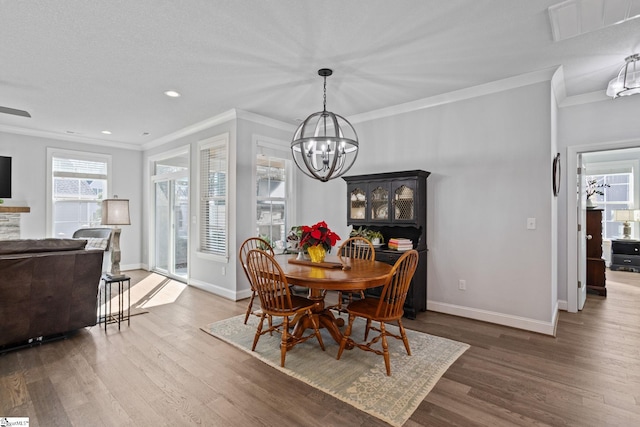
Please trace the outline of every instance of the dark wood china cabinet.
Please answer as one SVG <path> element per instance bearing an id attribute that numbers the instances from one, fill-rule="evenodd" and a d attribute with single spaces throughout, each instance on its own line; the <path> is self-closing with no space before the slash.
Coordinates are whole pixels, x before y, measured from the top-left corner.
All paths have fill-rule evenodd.
<path id="1" fill-rule="evenodd" d="M 394 264 L 402 253 L 388 248 L 387 244 L 391 238 L 403 238 L 410 239 L 419 254 L 418 266 L 412 281 L 404 308 L 406 318 L 414 319 L 418 311 L 426 311 L 427 288 L 427 179 L 430 173 L 422 170 L 407 171 L 372 174 L 342 177 L 347 183 L 347 223 L 355 229 L 362 227 L 381 232 L 384 238 L 382 246 L 376 248 L 376 260 L 390 264 Z M 380 287 L 366 291 L 370 295 L 379 295 Z"/>

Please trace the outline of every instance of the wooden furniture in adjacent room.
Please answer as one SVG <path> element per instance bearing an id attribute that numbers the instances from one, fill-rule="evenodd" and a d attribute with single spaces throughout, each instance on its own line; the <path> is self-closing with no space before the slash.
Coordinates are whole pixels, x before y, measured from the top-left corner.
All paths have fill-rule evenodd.
<path id="1" fill-rule="evenodd" d="M 394 265 L 403 252 L 389 249 L 386 244 L 392 238 L 405 238 L 413 241 L 413 249 L 418 250 L 419 260 L 405 303 L 404 309 L 406 318 L 414 319 L 418 311 L 426 311 L 427 295 L 427 179 L 431 172 L 419 170 L 406 171 L 342 177 L 347 183 L 347 224 L 355 227 L 362 227 L 382 232 L 385 244 L 381 247 L 376 249 L 375 260 Z M 368 289 L 365 294 L 379 297 L 382 288 L 377 289 Z"/>
<path id="2" fill-rule="evenodd" d="M 612 259 L 611 270 L 615 271 L 619 270 L 640 273 L 640 240 L 622 239 L 618 239 L 616 240 L 612 240 Z"/>
<path id="3" fill-rule="evenodd" d="M 606 297 L 606 285 L 605 270 L 606 266 L 605 261 L 602 257 L 602 209 L 587 209 L 586 216 L 586 233 L 587 237 L 586 250 L 586 264 L 587 290 L 591 291 Z"/>

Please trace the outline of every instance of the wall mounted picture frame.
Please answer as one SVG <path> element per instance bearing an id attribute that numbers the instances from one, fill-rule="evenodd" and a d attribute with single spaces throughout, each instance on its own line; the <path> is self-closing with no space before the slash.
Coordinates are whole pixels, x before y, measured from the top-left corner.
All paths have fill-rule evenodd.
<path id="1" fill-rule="evenodd" d="M 553 160 L 552 174 L 553 188 L 552 186 L 554 196 L 557 197 L 559 193 L 560 189 L 561 174 L 560 153 L 557 153 Z"/>

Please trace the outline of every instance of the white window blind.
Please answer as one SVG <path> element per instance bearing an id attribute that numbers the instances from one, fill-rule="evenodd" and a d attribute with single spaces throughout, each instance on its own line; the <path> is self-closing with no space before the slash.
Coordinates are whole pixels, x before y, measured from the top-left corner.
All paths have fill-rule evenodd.
<path id="1" fill-rule="evenodd" d="M 228 141 L 226 136 L 222 138 L 215 138 L 208 142 L 204 140 L 200 148 L 200 251 L 206 253 L 227 257 L 228 236 L 227 198 L 228 190 Z"/>
<path id="2" fill-rule="evenodd" d="M 51 158 L 51 214 L 52 234 L 56 237 L 71 237 L 74 231 L 80 228 L 100 226 L 101 220 L 101 202 L 107 195 L 109 162 L 110 158 L 106 156 L 60 150 L 52 153 Z"/>

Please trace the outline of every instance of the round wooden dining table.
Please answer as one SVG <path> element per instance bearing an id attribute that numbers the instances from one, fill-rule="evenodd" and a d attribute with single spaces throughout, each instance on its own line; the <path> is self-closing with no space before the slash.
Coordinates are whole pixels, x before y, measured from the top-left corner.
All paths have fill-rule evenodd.
<path id="1" fill-rule="evenodd" d="M 295 255 L 277 255 L 276 258 L 286 277 L 287 281 L 290 285 L 296 285 L 309 288 L 308 298 L 316 302 L 312 310 L 314 315 L 318 315 L 320 326 L 326 328 L 336 342 L 340 343 L 343 335 L 339 328 L 344 325 L 344 319 L 335 317 L 329 308 L 325 307 L 324 297 L 327 290 L 346 291 L 353 292 L 384 285 L 393 266 L 382 262 L 359 259 L 343 258 L 336 256 L 326 256 L 325 262 L 316 266 L 312 262 L 298 261 Z M 295 325 L 293 336 L 301 337 L 305 329 L 313 327 L 311 319 L 304 315 L 298 319 L 294 319 Z"/>

